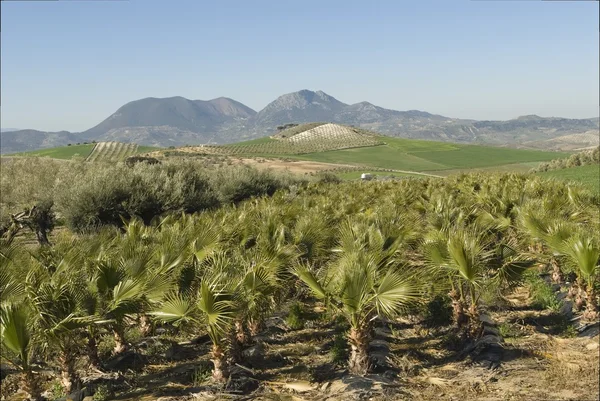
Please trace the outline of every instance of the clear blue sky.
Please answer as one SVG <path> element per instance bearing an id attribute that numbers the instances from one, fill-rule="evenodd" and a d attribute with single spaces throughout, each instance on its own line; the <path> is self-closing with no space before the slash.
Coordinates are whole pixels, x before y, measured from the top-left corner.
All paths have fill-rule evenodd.
<path id="1" fill-rule="evenodd" d="M 214 1 L 193 0 L 63 1 L 1 2 L 1 127 L 80 131 L 94 126 L 125 103 L 139 98 L 177 96 L 205 100 L 226 95 L 258 110 L 280 95 L 302 89 L 321 90 L 348 104 L 366 100 L 380 106 L 400 110 L 417 109 L 453 117 L 483 119 L 507 119 L 527 114 L 581 118 L 599 115 L 599 11 L 598 2 L 372 0 L 308 0 L 296 1 L 278 0 Z"/>

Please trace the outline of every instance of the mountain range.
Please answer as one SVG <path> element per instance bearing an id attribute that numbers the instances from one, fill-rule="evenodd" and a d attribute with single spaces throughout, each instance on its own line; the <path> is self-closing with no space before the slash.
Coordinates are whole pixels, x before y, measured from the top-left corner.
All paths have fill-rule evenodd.
<path id="1" fill-rule="evenodd" d="M 302 90 L 280 96 L 258 112 L 233 99 L 222 97 L 210 100 L 191 100 L 181 97 L 159 98 L 146 98 L 127 103 L 99 124 L 83 132 L 45 132 L 33 130 L 4 131 L 0 132 L 0 153 L 11 153 L 46 148 L 87 141 L 109 141 L 132 142 L 144 145 L 163 147 L 210 143 L 231 143 L 271 135 L 277 132 L 277 127 L 288 123 L 329 122 L 356 126 L 390 136 L 456 142 L 570 150 L 597 145 L 599 118 L 571 119 L 530 115 L 506 121 L 482 121 L 452 118 L 416 110 L 399 111 L 382 108 L 367 102 L 346 104 L 321 91 Z"/>

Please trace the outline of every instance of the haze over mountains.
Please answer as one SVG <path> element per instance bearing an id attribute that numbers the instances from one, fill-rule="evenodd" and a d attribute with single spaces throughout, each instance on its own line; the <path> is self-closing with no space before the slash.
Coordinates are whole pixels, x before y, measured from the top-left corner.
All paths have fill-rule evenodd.
<path id="1" fill-rule="evenodd" d="M 321 91 L 302 90 L 297 92 L 282 95 L 258 112 L 235 100 L 223 97 L 206 101 L 200 100 L 191 100 L 181 97 L 159 98 L 146 98 L 127 103 L 99 124 L 81 133 L 59 132 L 43 132 L 34 130 L 2 131 L 0 138 L 0 153 L 11 153 L 58 146 L 85 141 L 116 141 L 163 147 L 211 143 L 229 143 L 266 136 L 277 132 L 277 127 L 284 124 L 322 121 L 356 126 L 391 136 L 457 142 L 557 149 L 575 149 L 598 145 L 599 118 L 584 119 L 548 118 L 532 115 L 506 121 L 482 121 L 452 118 L 415 110 L 399 111 L 382 108 L 365 101 L 349 105 Z"/>

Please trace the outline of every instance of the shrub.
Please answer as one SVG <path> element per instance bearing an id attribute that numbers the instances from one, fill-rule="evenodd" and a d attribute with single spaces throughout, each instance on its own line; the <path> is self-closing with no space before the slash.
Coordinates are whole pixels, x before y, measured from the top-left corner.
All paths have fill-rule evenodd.
<path id="1" fill-rule="evenodd" d="M 223 203 L 238 203 L 248 198 L 266 195 L 272 195 L 279 189 L 288 186 L 285 177 L 276 175 L 267 171 L 260 171 L 246 167 L 238 167 L 234 168 L 218 170 L 213 179 L 217 181 L 220 194 L 220 198 Z"/>

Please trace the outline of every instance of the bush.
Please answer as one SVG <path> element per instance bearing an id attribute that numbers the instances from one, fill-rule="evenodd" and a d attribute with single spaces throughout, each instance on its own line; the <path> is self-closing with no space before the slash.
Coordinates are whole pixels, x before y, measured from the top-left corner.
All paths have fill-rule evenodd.
<path id="1" fill-rule="evenodd" d="M 145 163 L 139 163 L 130 168 L 120 165 L 91 168 L 79 176 L 71 185 L 63 187 L 59 196 L 60 208 L 69 227 L 79 232 L 103 225 L 112 225 L 121 226 L 124 220 L 135 216 L 140 218 L 148 225 L 154 217 L 170 212 L 182 212 L 191 213 L 218 206 L 219 202 L 211 186 L 209 178 L 189 164 L 167 165 L 149 165 Z"/>
<path id="2" fill-rule="evenodd" d="M 267 171 L 260 171 L 246 167 L 237 167 L 235 168 L 218 170 L 213 179 L 217 181 L 220 194 L 220 198 L 223 203 L 238 203 L 249 198 L 266 195 L 271 196 L 279 189 L 289 186 L 289 180 L 283 176 L 279 176 Z"/>

